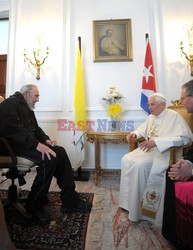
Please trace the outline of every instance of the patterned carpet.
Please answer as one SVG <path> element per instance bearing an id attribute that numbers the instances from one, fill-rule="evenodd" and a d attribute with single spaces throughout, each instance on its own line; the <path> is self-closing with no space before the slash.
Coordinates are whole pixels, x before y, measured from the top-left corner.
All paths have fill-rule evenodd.
<path id="1" fill-rule="evenodd" d="M 167 241 L 163 239 L 161 232 L 157 226 L 152 224 L 149 221 L 131 222 L 128 218 L 128 212 L 123 210 L 124 209 L 119 208 L 115 214 L 114 218 L 113 219 L 113 232 L 114 244 L 116 248 L 121 250 L 124 249 L 128 249 L 137 250 L 141 249 L 146 250 L 144 249 L 151 250 L 160 250 L 165 249 L 163 250 L 176 249 L 169 245 Z"/>
<path id="2" fill-rule="evenodd" d="M 44 226 L 40 226 L 32 224 L 33 223 L 27 225 L 19 215 L 13 208 L 7 208 L 5 212 L 8 229 L 12 240 L 18 249 L 42 249 L 47 250 L 51 249 L 70 250 L 83 250 L 85 247 L 85 243 L 88 223 L 90 212 L 82 213 L 68 213 L 62 214 L 60 211 L 61 204 L 59 192 L 49 192 L 48 199 L 49 197 L 49 204 L 45 206 L 45 210 L 49 213 L 52 219 L 49 225 Z M 79 193 L 80 197 L 85 200 L 92 202 L 94 195 L 93 193 Z M 0 190 L 1 201 L 7 197 L 7 190 Z M 26 197 L 29 191 L 22 191 L 22 197 Z"/>

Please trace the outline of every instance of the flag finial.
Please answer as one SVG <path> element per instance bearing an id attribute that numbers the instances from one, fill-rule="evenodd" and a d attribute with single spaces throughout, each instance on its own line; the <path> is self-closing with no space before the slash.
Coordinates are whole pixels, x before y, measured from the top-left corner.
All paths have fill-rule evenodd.
<path id="1" fill-rule="evenodd" d="M 81 38 L 82 37 L 78 36 L 79 48 L 81 53 Z"/>

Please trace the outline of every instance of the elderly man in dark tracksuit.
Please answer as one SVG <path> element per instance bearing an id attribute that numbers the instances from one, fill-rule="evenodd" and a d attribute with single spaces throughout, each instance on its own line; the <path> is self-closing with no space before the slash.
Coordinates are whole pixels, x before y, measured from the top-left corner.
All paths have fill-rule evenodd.
<path id="1" fill-rule="evenodd" d="M 37 174 L 31 188 L 31 190 L 27 198 L 26 209 L 32 216 L 37 223 L 41 224 L 45 224 L 49 223 L 50 218 L 43 208 L 47 199 L 47 195 L 53 176 L 57 179 L 57 183 L 61 191 L 61 200 L 62 202 L 61 211 L 66 212 L 83 212 L 91 210 L 92 204 L 84 201 L 80 199 L 78 194 L 75 190 L 75 186 L 72 169 L 69 159 L 65 150 L 63 147 L 56 145 L 56 141 L 50 139 L 38 125 L 34 112 L 35 103 L 39 101 L 39 92 L 37 86 L 33 84 L 29 84 L 23 86 L 20 90 L 5 100 L 0 105 L 0 135 L 6 138 L 9 142 L 16 155 L 24 157 L 33 161 L 38 165 L 37 170 Z"/>

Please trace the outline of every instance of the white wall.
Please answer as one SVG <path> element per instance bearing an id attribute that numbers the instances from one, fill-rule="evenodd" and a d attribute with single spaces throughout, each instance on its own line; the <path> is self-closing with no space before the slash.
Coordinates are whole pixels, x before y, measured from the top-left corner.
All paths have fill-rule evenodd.
<path id="1" fill-rule="evenodd" d="M 140 99 L 142 75 L 145 51 L 145 34 L 149 33 L 153 56 L 158 90 L 167 96 L 168 101 L 178 99 L 180 95 L 180 85 L 190 79 L 190 73 L 180 56 L 179 43 L 179 35 L 176 31 L 180 25 L 191 21 L 191 11 L 193 4 L 191 0 L 180 1 L 176 0 L 164 1 L 154 0 L 118 0 L 97 1 L 91 0 L 11 0 L 10 19 L 8 80 L 7 81 L 7 95 L 11 94 L 23 84 L 30 81 L 34 82 L 39 86 L 41 97 L 37 106 L 36 113 L 41 126 L 53 137 L 57 139 L 66 149 L 73 164 L 73 155 L 72 132 L 65 132 L 57 131 L 57 119 L 73 120 L 73 98 L 76 54 L 78 43 L 78 35 L 82 40 L 82 55 L 86 102 L 88 120 L 106 119 L 106 108 L 101 101 L 108 86 L 114 84 L 124 96 L 123 107 L 124 111 L 122 119 L 127 120 L 133 120 L 135 128 L 143 122 L 147 115 L 139 106 Z M 131 18 L 132 22 L 133 62 L 93 62 L 93 39 L 92 20 L 122 19 Z M 49 46 L 50 53 L 44 69 L 44 73 L 38 82 L 23 62 L 23 50 L 26 46 L 31 47 L 30 43 L 33 39 L 33 35 L 37 30 L 41 32 L 45 46 Z M 124 144 L 118 145 L 102 145 L 102 161 L 107 168 L 119 168 L 122 155 L 128 151 L 128 146 Z M 85 168 L 94 168 L 94 145 L 87 143 L 86 148 L 86 157 Z"/>
<path id="2" fill-rule="evenodd" d="M 178 0 L 167 1 L 165 0 L 162 5 L 163 19 L 163 42 L 164 46 L 163 47 L 165 51 L 165 74 L 167 78 L 166 92 L 166 96 L 168 100 L 174 99 L 178 99 L 180 92 L 180 86 L 191 78 L 190 74 L 190 70 L 187 66 L 187 60 L 181 55 L 180 46 L 180 42 L 183 37 L 184 39 L 184 28 L 183 30 L 184 25 L 189 24 L 187 25 L 193 24 L 192 19 L 192 15 L 193 1 L 187 0 L 183 2 Z"/>

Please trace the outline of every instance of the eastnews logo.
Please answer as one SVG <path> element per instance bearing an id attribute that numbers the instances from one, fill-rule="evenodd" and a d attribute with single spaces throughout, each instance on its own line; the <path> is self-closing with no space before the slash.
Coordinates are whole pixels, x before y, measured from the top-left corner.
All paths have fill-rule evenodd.
<path id="1" fill-rule="evenodd" d="M 59 119 L 57 120 L 58 124 L 58 131 L 101 131 L 133 131 L 134 129 L 134 121 L 128 120 L 130 121 L 110 121 L 106 119 L 97 119 L 97 121 L 86 121 L 86 123 L 83 121 L 78 121 L 77 125 L 77 127 L 73 121 L 69 121 L 66 119 Z M 115 125 L 115 128 L 112 128 L 112 125 Z"/>

